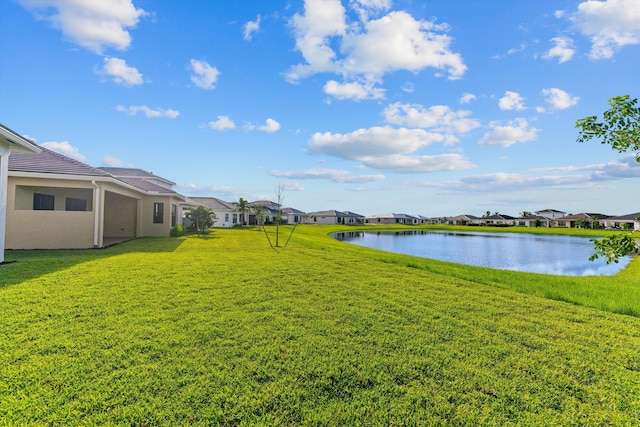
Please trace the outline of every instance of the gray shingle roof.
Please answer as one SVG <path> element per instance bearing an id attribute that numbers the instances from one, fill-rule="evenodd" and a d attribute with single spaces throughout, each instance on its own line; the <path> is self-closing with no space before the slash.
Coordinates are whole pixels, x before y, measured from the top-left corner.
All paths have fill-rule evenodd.
<path id="1" fill-rule="evenodd" d="M 605 218 L 608 220 L 628 221 L 633 220 L 636 218 L 640 217 L 640 212 L 635 212 L 637 213 L 633 213 L 625 215 Z"/>
<path id="2" fill-rule="evenodd" d="M 175 185 L 175 183 L 171 181 L 141 169 L 135 168 L 106 167 L 100 167 L 98 168 L 108 173 L 117 178 L 144 178 L 150 180 L 158 180 L 167 184 L 170 186 Z"/>
<path id="3" fill-rule="evenodd" d="M 170 187 L 171 181 L 161 178 L 149 173 L 145 173 L 132 176 L 114 176 L 107 171 L 100 168 L 95 168 L 86 164 L 43 147 L 39 147 L 42 151 L 38 153 L 17 152 L 13 153 L 9 156 L 9 171 L 14 172 L 21 172 L 85 176 L 91 177 L 112 178 L 134 187 L 145 192 L 165 194 L 178 194 Z"/>
<path id="4" fill-rule="evenodd" d="M 90 166 L 76 160 L 47 149 L 43 147 L 39 147 L 42 151 L 39 153 L 17 152 L 13 153 L 9 156 L 9 171 L 20 172 L 62 174 L 92 176 L 107 177 L 111 176 L 107 172 Z"/>
<path id="5" fill-rule="evenodd" d="M 228 211 L 235 211 L 236 207 L 231 203 L 212 197 L 188 197 L 187 201 L 194 203 L 198 205 L 200 204 L 208 207 L 214 210 L 223 211 L 227 210 Z"/>

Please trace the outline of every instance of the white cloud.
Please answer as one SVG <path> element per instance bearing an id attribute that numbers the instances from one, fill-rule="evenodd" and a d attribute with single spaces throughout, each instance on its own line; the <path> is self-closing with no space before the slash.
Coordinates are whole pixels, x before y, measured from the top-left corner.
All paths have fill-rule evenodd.
<path id="1" fill-rule="evenodd" d="M 217 116 L 217 120 L 208 122 L 207 127 L 211 129 L 218 130 L 233 129 L 236 127 L 234 122 L 228 116 L 224 115 Z"/>
<path id="2" fill-rule="evenodd" d="M 465 73 L 466 68 L 460 54 L 450 51 L 451 37 L 446 34 L 448 26 L 415 19 L 405 11 L 393 11 L 378 19 L 369 20 L 369 13 L 378 13 L 391 7 L 388 1 L 360 1 L 348 3 L 359 14 L 360 20 L 350 25 L 346 24 L 346 11 L 339 0 L 312 1 L 306 0 L 304 15 L 296 14 L 291 21 L 296 39 L 296 49 L 301 52 L 305 62 L 291 67 L 287 77 L 292 83 L 312 74 L 327 72 L 339 74 L 352 81 L 379 81 L 385 73 L 400 70 L 418 72 L 426 68 L 446 71 L 450 79 L 458 79 Z"/>
<path id="3" fill-rule="evenodd" d="M 305 1 L 304 7 L 305 11 L 303 15 L 295 14 L 291 20 L 296 39 L 296 49 L 301 52 L 307 64 L 294 66 L 288 75 L 289 79 L 293 81 L 314 73 L 330 71 L 339 72 L 340 68 L 334 61 L 336 55 L 330 45 L 329 37 L 344 35 L 346 30 L 345 11 L 340 0 L 326 0 L 321 2 L 315 1 Z"/>
<path id="4" fill-rule="evenodd" d="M 362 183 L 375 182 L 384 179 L 384 175 L 379 174 L 373 175 L 362 175 L 356 176 L 347 170 L 316 168 L 312 169 L 300 170 L 288 170 L 290 171 L 275 170 L 268 173 L 273 176 L 290 179 L 324 179 L 339 183 Z"/>
<path id="5" fill-rule="evenodd" d="M 333 133 L 314 133 L 308 143 L 309 149 L 314 153 L 328 155 L 350 160 L 360 160 L 364 158 L 385 156 L 397 154 L 414 152 L 420 148 L 444 140 L 442 135 L 427 132 L 421 129 L 408 129 L 404 128 L 396 129 L 389 126 L 383 127 L 374 127 L 367 129 L 360 129 L 347 134 Z"/>
<path id="6" fill-rule="evenodd" d="M 282 188 L 286 191 L 304 191 L 305 188 L 300 183 L 294 182 L 288 182 L 283 184 Z"/>
<path id="7" fill-rule="evenodd" d="M 604 1 L 588 0 L 579 4 L 577 9 L 569 18 L 582 34 L 590 38 L 592 46 L 588 56 L 592 59 L 609 59 L 622 47 L 628 45 L 640 44 L 640 9 L 637 0 L 610 0 Z"/>
<path id="8" fill-rule="evenodd" d="M 82 155 L 77 147 L 71 145 L 68 141 L 64 141 L 60 142 L 51 141 L 49 142 L 45 142 L 41 145 L 46 148 L 50 150 L 66 156 L 84 163 L 86 156 Z"/>
<path id="9" fill-rule="evenodd" d="M 557 37 L 550 40 L 556 45 L 553 47 L 543 55 L 543 59 L 551 59 L 558 58 L 558 63 L 563 63 L 568 61 L 572 59 L 575 53 L 575 50 L 572 39 L 567 37 Z"/>
<path id="10" fill-rule="evenodd" d="M 510 91 L 506 91 L 504 96 L 499 100 L 499 108 L 502 110 L 523 110 L 527 108 L 524 105 L 524 99 L 518 93 Z"/>
<path id="11" fill-rule="evenodd" d="M 275 120 L 269 117 L 266 121 L 265 125 L 257 127 L 257 130 L 262 131 L 269 133 L 273 133 L 279 130 L 281 127 L 280 123 Z"/>
<path id="12" fill-rule="evenodd" d="M 253 34 L 258 32 L 260 28 L 261 17 L 259 14 L 256 19 L 256 21 L 249 21 L 245 24 L 244 29 L 244 33 L 243 38 L 247 41 L 251 41 Z"/>
<path id="13" fill-rule="evenodd" d="M 404 11 L 394 11 L 380 19 L 367 22 L 362 33 L 351 32 L 344 37 L 342 49 L 348 53 L 344 66 L 346 71 L 380 76 L 387 72 L 399 70 L 406 70 L 417 72 L 428 67 L 448 71 L 450 80 L 459 79 L 465 73 L 466 68 L 460 55 L 449 50 L 451 38 L 445 33 L 447 26 L 425 21 L 418 21 Z"/>
<path id="14" fill-rule="evenodd" d="M 241 196 L 246 198 L 247 191 L 242 189 L 227 186 L 211 185 L 200 185 L 193 183 L 178 183 L 176 187 L 178 191 L 191 195 L 216 195 L 216 197 L 221 197 L 234 200 Z"/>
<path id="15" fill-rule="evenodd" d="M 111 156 L 106 155 L 108 156 L 104 156 L 101 160 L 101 164 L 105 166 L 112 167 L 121 167 L 125 166 L 125 162 L 118 158 Z"/>
<path id="16" fill-rule="evenodd" d="M 415 87 L 414 83 L 410 82 L 408 82 L 401 88 L 404 92 L 408 93 L 412 93 L 415 91 Z"/>
<path id="17" fill-rule="evenodd" d="M 191 76 L 191 80 L 196 86 L 206 90 L 213 90 L 220 74 L 217 68 L 212 66 L 205 61 L 191 59 L 190 61 L 191 69 L 193 73 Z"/>
<path id="18" fill-rule="evenodd" d="M 443 135 L 428 132 L 422 129 L 393 128 L 389 126 L 360 129 L 347 134 L 317 133 L 313 135 L 308 142 L 308 147 L 312 153 L 328 155 L 348 160 L 360 161 L 365 167 L 396 173 L 419 173 L 470 168 L 474 166 L 459 154 L 447 154 L 434 156 L 411 154 L 435 142 L 441 142 L 447 140 Z"/>
<path id="19" fill-rule="evenodd" d="M 584 188 L 595 188 L 604 182 L 628 179 L 636 179 L 640 177 L 640 168 L 638 168 L 633 155 L 629 155 L 620 160 L 612 161 L 607 163 L 542 169 L 533 169 L 517 173 L 509 173 L 499 172 L 487 174 L 469 176 L 456 181 L 437 183 L 425 183 L 421 185 L 452 191 L 468 193 L 507 191 L 531 191 L 543 189 L 573 190 Z"/>
<path id="20" fill-rule="evenodd" d="M 99 54 L 107 47 L 125 51 L 131 44 L 131 37 L 127 29 L 135 28 L 141 16 L 146 15 L 144 10 L 135 8 L 131 0 L 102 0 L 98 1 L 86 0 L 19 0 L 19 3 L 32 12 L 37 19 L 48 21 L 56 28 L 61 30 L 65 37 L 73 43 Z"/>
<path id="21" fill-rule="evenodd" d="M 580 98 L 572 96 L 568 93 L 558 88 L 551 88 L 547 89 L 543 89 L 542 93 L 545 98 L 546 102 L 550 104 L 553 108 L 557 110 L 561 110 L 569 108 L 573 106 L 577 105 Z"/>
<path id="22" fill-rule="evenodd" d="M 387 106 L 383 112 L 386 122 L 398 125 L 422 128 L 430 128 L 435 131 L 449 133 L 465 133 L 480 126 L 478 121 L 468 117 L 472 112 L 463 110 L 455 111 L 451 110 L 448 106 L 441 105 L 437 105 L 426 108 L 424 106 L 416 104 L 402 104 L 398 102 Z"/>
<path id="23" fill-rule="evenodd" d="M 617 180 L 631 178 L 640 178 L 640 168 L 634 154 L 630 154 L 619 160 L 611 161 L 605 164 L 598 165 L 595 171 L 591 176 L 594 181 L 604 181 Z"/>
<path id="24" fill-rule="evenodd" d="M 455 154 L 432 155 L 414 155 L 412 156 L 399 154 L 383 157 L 362 158 L 362 162 L 368 167 L 388 172 L 397 173 L 428 173 L 440 171 L 448 171 L 469 169 L 474 167 L 473 163 L 467 160 L 460 154 Z"/>
<path id="25" fill-rule="evenodd" d="M 350 83 L 340 83 L 334 80 L 329 80 L 324 87 L 324 92 L 340 100 L 349 99 L 356 100 L 356 101 L 368 99 L 382 99 L 385 95 L 385 90 L 381 88 L 377 88 L 373 87 L 373 83 L 358 83 L 354 82 Z"/>
<path id="26" fill-rule="evenodd" d="M 464 93 L 460 99 L 459 103 L 460 102 L 462 104 L 467 104 L 477 99 L 477 98 L 474 94 L 468 93 Z"/>
<path id="27" fill-rule="evenodd" d="M 514 144 L 531 141 L 537 138 L 538 129 L 530 127 L 526 119 L 518 118 L 509 122 L 505 125 L 501 125 L 498 121 L 490 123 L 491 131 L 486 133 L 484 137 L 479 141 L 479 145 L 483 146 L 500 145 L 498 146 L 508 147 Z"/>
<path id="28" fill-rule="evenodd" d="M 139 112 L 143 113 L 147 118 L 169 118 L 173 119 L 179 117 L 179 112 L 175 110 L 171 109 L 160 109 L 162 108 L 152 109 L 143 105 L 126 107 L 121 105 L 116 107 L 117 111 L 126 113 L 130 115 L 135 115 Z"/>
<path id="29" fill-rule="evenodd" d="M 126 86 L 131 86 L 140 85 L 144 83 L 142 74 L 134 67 L 128 66 L 124 60 L 113 57 L 105 57 L 103 67 L 100 71 L 100 73 L 111 76 L 113 81 L 118 84 Z"/>

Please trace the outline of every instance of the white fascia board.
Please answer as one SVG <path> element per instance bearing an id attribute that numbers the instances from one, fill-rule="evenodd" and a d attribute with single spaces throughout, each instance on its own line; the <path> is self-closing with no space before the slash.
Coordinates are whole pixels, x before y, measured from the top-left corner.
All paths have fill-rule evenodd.
<path id="1" fill-rule="evenodd" d="M 0 126 L 0 135 L 2 138 L 2 142 L 6 143 L 12 149 L 16 149 L 22 151 L 28 151 L 36 153 L 40 153 L 42 150 L 36 144 L 29 140 L 11 131 L 3 126 Z"/>

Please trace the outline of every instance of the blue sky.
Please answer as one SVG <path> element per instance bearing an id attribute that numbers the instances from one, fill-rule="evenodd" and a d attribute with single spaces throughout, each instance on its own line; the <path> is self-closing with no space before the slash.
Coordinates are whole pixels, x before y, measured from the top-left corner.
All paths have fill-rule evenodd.
<path id="1" fill-rule="evenodd" d="M 176 190 L 185 195 L 217 197 L 227 201 L 273 199 L 275 185 L 285 187 L 285 205 L 308 211 L 333 209 L 354 211 L 366 215 L 392 212 L 438 216 L 499 212 L 511 215 L 550 208 L 572 213 L 591 212 L 619 215 L 640 211 L 640 166 L 631 153 L 621 154 L 598 142 L 577 143 L 576 119 L 601 114 L 608 108 L 607 99 L 619 95 L 640 96 L 640 9 L 636 0 L 476 1 L 313 0 L 309 1 L 21 0 L 0 2 L 0 122 L 45 146 L 95 166 L 139 167 L 176 182 Z"/>

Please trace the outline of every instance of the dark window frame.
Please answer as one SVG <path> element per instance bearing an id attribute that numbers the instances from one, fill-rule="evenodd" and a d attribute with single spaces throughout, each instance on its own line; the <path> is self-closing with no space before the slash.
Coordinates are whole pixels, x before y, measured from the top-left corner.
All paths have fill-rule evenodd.
<path id="1" fill-rule="evenodd" d="M 66 197 L 65 202 L 65 210 L 68 211 L 87 211 L 87 200 L 83 199 L 74 198 L 68 197 Z"/>
<path id="2" fill-rule="evenodd" d="M 55 210 L 55 197 L 54 195 L 39 193 L 33 193 L 33 210 Z"/>
<path id="3" fill-rule="evenodd" d="M 164 203 L 159 202 L 155 202 L 153 206 L 153 223 L 156 224 L 163 224 L 164 222 Z"/>

